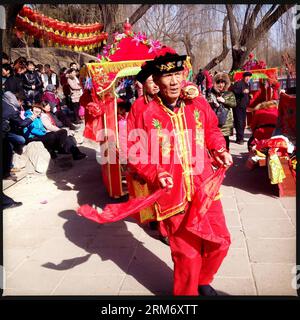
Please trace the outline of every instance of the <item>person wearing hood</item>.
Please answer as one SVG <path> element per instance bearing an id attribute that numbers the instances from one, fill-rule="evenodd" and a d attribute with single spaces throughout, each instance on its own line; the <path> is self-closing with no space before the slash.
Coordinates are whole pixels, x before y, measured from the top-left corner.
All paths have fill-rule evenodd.
<path id="1" fill-rule="evenodd" d="M 18 154 L 22 153 L 22 149 L 24 144 L 25 144 L 25 140 L 22 134 L 21 128 L 24 128 L 28 126 L 32 123 L 36 116 L 34 115 L 23 120 L 20 115 L 21 107 L 24 97 L 21 93 L 16 93 L 16 95 L 9 91 L 8 91 L 3 94 L 2 105 L 2 124 L 3 146 L 3 177 L 6 178 L 10 176 L 10 171 L 12 167 L 12 163 L 13 153 L 14 149 Z"/>
<path id="2" fill-rule="evenodd" d="M 232 109 L 236 107 L 236 101 L 234 93 L 228 90 L 231 84 L 229 77 L 226 73 L 217 73 L 213 79 L 213 87 L 207 98 L 207 99 L 210 104 L 212 108 L 218 116 L 218 110 L 220 107 L 225 109 L 224 113 L 224 120 L 220 122 L 219 118 L 219 127 L 226 141 L 226 147 L 228 151 L 230 143 L 229 137 L 233 135 L 233 125 L 234 127 L 233 118 L 233 114 Z"/>
<path id="3" fill-rule="evenodd" d="M 40 101 L 42 93 L 43 84 L 41 79 L 37 72 L 36 70 L 35 72 L 35 64 L 31 61 L 27 61 L 27 70 L 23 76 L 23 86 L 24 90 L 27 100 L 28 105 L 32 105 L 35 101 L 36 102 Z"/>

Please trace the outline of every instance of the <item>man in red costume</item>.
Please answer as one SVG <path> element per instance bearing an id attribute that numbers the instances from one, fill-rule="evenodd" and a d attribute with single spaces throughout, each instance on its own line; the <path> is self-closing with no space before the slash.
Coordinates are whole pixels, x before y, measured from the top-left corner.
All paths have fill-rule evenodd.
<path id="1" fill-rule="evenodd" d="M 182 96 L 181 85 L 183 81 L 183 66 L 186 56 L 180 56 L 175 53 L 167 53 L 157 57 L 151 62 L 147 62 L 152 70 L 154 82 L 158 85 L 160 91 L 148 104 L 145 110 L 136 114 L 135 121 L 128 122 L 128 166 L 135 175 L 146 181 L 151 191 L 166 187 L 168 191 L 155 202 L 155 220 L 162 221 L 168 235 L 174 267 L 174 295 L 197 295 L 210 296 L 217 295 L 216 291 L 209 285 L 227 253 L 230 243 L 230 236 L 226 226 L 222 206 L 220 200 L 215 198 L 207 212 L 201 216 L 199 208 L 199 197 L 195 196 L 203 187 L 203 181 L 214 173 L 212 162 L 220 166 L 231 166 L 233 157 L 226 151 L 226 145 L 224 137 L 218 127 L 218 119 L 203 96 Z M 137 135 L 130 134 L 138 129 L 145 133 L 136 139 Z"/>
<path id="2" fill-rule="evenodd" d="M 133 128 L 137 127 L 136 120 L 146 109 L 149 102 L 153 100 L 154 96 L 159 92 L 158 86 L 154 83 L 152 75 L 151 65 L 146 63 L 142 67 L 140 72 L 137 74 L 136 79 L 138 82 L 142 84 L 142 88 L 143 94 L 136 100 L 132 106 L 127 118 L 128 127 Z M 146 182 L 141 179 L 136 180 L 137 177 L 133 174 L 134 175 L 128 175 L 129 189 L 130 194 L 135 197 L 143 195 L 144 196 L 149 194 L 148 186 L 145 185 Z M 157 221 L 152 221 L 148 224 L 152 230 L 158 229 L 159 233 L 159 237 L 162 242 L 169 245 L 166 232 L 162 224 L 157 224 Z M 151 207 L 144 210 L 140 213 L 140 220 L 143 220 L 143 216 L 145 216 L 145 219 L 149 219 L 149 215 L 153 215 L 154 210 Z"/>

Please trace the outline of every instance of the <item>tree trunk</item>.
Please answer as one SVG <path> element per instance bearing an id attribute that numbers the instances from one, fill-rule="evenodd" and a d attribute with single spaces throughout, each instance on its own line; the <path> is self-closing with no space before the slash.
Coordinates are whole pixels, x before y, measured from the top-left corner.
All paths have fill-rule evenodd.
<path id="1" fill-rule="evenodd" d="M 212 59 L 203 69 L 205 70 L 209 70 L 213 68 L 222 62 L 226 57 L 229 51 L 229 49 L 227 45 L 227 27 L 228 17 L 226 16 L 223 21 L 223 28 L 222 26 L 223 37 L 222 42 L 223 40 L 223 49 L 220 55 Z"/>
<path id="2" fill-rule="evenodd" d="M 15 23 L 15 21 L 16 17 L 23 6 L 23 4 L 15 4 L 11 5 L 9 4 L 5 4 L 4 7 L 5 7 L 6 15 L 6 30 L 4 30 L 2 40 L 2 45 L 3 51 L 10 55 L 12 39 L 13 35 L 13 30 Z"/>
<path id="3" fill-rule="evenodd" d="M 226 5 L 226 7 L 229 19 L 230 30 L 232 42 L 232 58 L 233 62 L 232 64 L 231 71 L 239 69 L 242 67 L 251 51 L 255 49 L 259 43 L 272 27 L 284 13 L 295 5 L 278 5 L 277 8 L 274 4 L 263 17 L 259 24 L 255 23 L 258 14 L 262 6 L 263 5 L 256 5 L 248 21 L 245 16 L 244 25 L 238 40 L 237 34 L 237 30 L 234 25 L 234 18 L 232 5 Z"/>
<path id="4" fill-rule="evenodd" d="M 192 43 L 190 38 L 190 34 L 188 33 L 187 32 L 184 36 L 183 41 L 184 44 L 186 49 L 187 54 L 190 58 L 191 60 L 191 64 L 193 68 L 193 72 L 194 74 L 198 72 L 197 71 L 194 64 L 195 58 L 195 57 L 192 51 Z"/>
<path id="5" fill-rule="evenodd" d="M 113 38 L 113 33 L 117 32 L 122 33 L 123 31 L 123 25 L 125 21 L 125 17 L 123 17 L 122 10 L 122 5 L 116 4 L 99 4 L 99 8 L 101 13 L 102 21 L 104 25 L 104 29 L 108 34 L 108 42 L 112 42 Z M 141 4 L 138 8 L 129 18 L 129 22 L 133 25 L 143 16 L 152 5 L 146 4 Z"/>

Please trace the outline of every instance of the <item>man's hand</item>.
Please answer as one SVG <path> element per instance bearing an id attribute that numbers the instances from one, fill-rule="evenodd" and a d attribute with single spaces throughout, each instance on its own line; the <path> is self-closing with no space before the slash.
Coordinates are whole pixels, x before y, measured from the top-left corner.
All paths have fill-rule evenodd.
<path id="1" fill-rule="evenodd" d="M 35 90 L 36 86 L 35 88 L 35 85 L 32 85 L 32 89 Z"/>
<path id="2" fill-rule="evenodd" d="M 243 93 L 248 94 L 249 93 L 249 89 L 245 89 L 244 88 Z"/>
<path id="3" fill-rule="evenodd" d="M 233 160 L 231 154 L 226 151 L 221 152 L 223 153 L 218 153 L 216 150 L 214 153 L 214 157 L 219 167 L 224 166 L 224 167 L 228 167 L 232 165 L 233 164 Z"/>
<path id="4" fill-rule="evenodd" d="M 160 185 L 162 188 L 166 188 L 167 187 L 169 189 L 173 188 L 173 178 L 167 173 L 162 173 L 158 175 L 158 180 L 160 184 Z"/>
<path id="5" fill-rule="evenodd" d="M 226 102 L 225 101 L 225 99 L 224 98 L 220 96 L 221 97 L 217 97 L 217 100 L 222 103 Z"/>

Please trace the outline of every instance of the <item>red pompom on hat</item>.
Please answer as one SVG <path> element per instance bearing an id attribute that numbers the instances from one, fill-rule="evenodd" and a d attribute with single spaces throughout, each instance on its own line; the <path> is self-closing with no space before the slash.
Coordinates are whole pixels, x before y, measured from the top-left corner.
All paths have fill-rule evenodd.
<path id="1" fill-rule="evenodd" d="M 167 54 L 168 53 L 173 54 L 177 54 L 177 52 L 172 48 L 167 46 L 163 46 L 162 48 L 157 51 L 156 57 L 163 56 Z"/>

